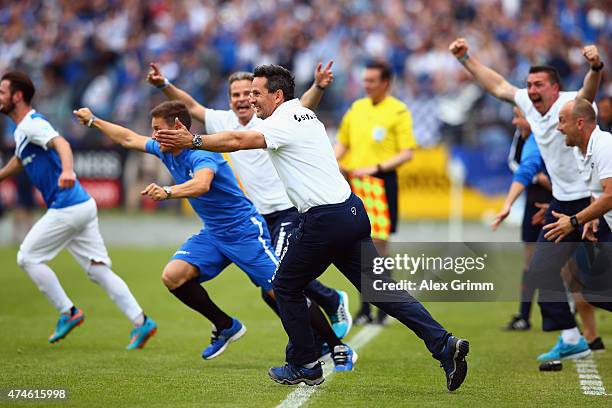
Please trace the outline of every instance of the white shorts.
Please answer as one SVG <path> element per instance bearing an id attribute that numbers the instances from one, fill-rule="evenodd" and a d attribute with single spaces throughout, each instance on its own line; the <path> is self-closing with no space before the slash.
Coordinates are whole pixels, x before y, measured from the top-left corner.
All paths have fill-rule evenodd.
<path id="1" fill-rule="evenodd" d="M 92 261 L 101 262 L 110 267 L 111 262 L 99 230 L 96 201 L 92 198 L 87 201 L 73 206 L 59 209 L 49 209 L 34 225 L 25 238 L 21 245 L 16 259 L 20 265 L 27 263 L 33 264 L 46 263 L 55 257 L 62 249 L 67 248 L 81 266 L 86 270 Z"/>

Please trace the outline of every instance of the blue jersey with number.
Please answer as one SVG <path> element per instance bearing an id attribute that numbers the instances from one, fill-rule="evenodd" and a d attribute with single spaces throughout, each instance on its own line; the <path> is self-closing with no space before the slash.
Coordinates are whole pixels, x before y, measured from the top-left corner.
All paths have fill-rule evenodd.
<path id="1" fill-rule="evenodd" d="M 232 229 L 238 227 L 251 224 L 250 218 L 258 214 L 250 200 L 244 195 L 230 166 L 224 158 L 218 153 L 196 150 L 184 150 L 175 156 L 171 153 L 161 152 L 159 143 L 151 139 L 146 143 L 146 151 L 160 158 L 168 169 L 177 184 L 181 184 L 192 179 L 195 173 L 199 170 L 207 168 L 212 170 L 215 174 L 208 192 L 198 197 L 188 199 L 194 210 L 202 220 L 209 231 L 217 235 L 222 235 Z"/>
<path id="2" fill-rule="evenodd" d="M 90 199 L 88 194 L 77 180 L 72 188 L 62 189 L 57 185 L 62 170 L 60 158 L 56 151 L 47 146 L 50 140 L 59 135 L 46 118 L 32 109 L 17 126 L 14 132 L 15 142 L 15 154 L 20 160 L 33 185 L 40 191 L 48 208 L 63 208 L 82 203 Z"/>

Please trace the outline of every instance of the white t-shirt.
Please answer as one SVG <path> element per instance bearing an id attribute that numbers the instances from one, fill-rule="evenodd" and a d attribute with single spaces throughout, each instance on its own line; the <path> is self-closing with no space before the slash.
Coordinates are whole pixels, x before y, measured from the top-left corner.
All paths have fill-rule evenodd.
<path id="1" fill-rule="evenodd" d="M 341 174 L 329 139 L 324 126 L 310 109 L 303 107 L 298 99 L 293 99 L 280 105 L 270 117 L 255 125 L 254 130 L 261 132 L 265 138 L 267 146 L 267 151 L 273 163 L 290 199 L 302 214 L 315 206 L 340 203 L 347 200 L 351 193 L 349 185 Z"/>
<path id="2" fill-rule="evenodd" d="M 50 140 L 59 135 L 58 133 L 44 116 L 31 109 L 17 126 L 14 132 L 15 146 L 15 155 L 21 158 L 21 154 L 28 143 L 32 143 L 41 147 L 46 150 L 48 149 L 47 145 Z"/>
<path id="3" fill-rule="evenodd" d="M 286 194 L 285 189 L 267 153 L 261 149 L 243 150 L 229 153 L 230 163 L 247 194 L 259 212 L 264 215 L 294 207 Z M 207 108 L 205 115 L 206 132 L 210 134 L 230 130 L 250 130 L 258 123 L 262 121 L 254 115 L 246 126 L 242 125 L 233 111 L 229 110 L 216 110 Z"/>
<path id="4" fill-rule="evenodd" d="M 515 95 L 515 103 L 524 113 L 534 135 L 551 180 L 553 197 L 560 201 L 572 201 L 591 196 L 588 187 L 582 178 L 577 177 L 578 170 L 572 147 L 565 146 L 565 136 L 557 130 L 559 111 L 565 103 L 576 98 L 578 92 L 560 92 L 559 96 L 547 113 L 543 116 L 536 110 L 528 96 L 526 89 L 519 89 Z"/>
<path id="5" fill-rule="evenodd" d="M 574 151 L 577 160 L 579 172 L 586 182 L 594 198 L 599 198 L 603 193 L 603 187 L 600 180 L 612 177 L 612 133 L 604 132 L 598 126 L 591 135 L 587 148 L 586 155 L 583 156 L 579 148 L 575 146 Z M 612 228 L 612 210 L 603 215 L 608 225 Z"/>

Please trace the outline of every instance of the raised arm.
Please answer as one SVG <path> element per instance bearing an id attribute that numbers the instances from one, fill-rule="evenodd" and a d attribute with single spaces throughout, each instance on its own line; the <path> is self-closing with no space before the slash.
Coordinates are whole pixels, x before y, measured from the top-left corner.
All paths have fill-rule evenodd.
<path id="1" fill-rule="evenodd" d="M 590 68 L 585 76 L 582 87 L 578 93 L 578 97 L 587 99 L 591 103 L 594 101 L 597 93 L 602 76 L 604 65 L 600 58 L 597 48 L 593 45 L 590 45 L 583 48 L 583 55 L 589 64 Z"/>
<path id="2" fill-rule="evenodd" d="M 449 50 L 455 56 L 472 75 L 477 82 L 488 92 L 497 98 L 504 101 L 514 104 L 514 97 L 518 89 L 512 85 L 501 75 L 492 69 L 484 65 L 478 60 L 468 54 L 468 50 L 469 46 L 467 42 L 464 38 L 459 38 L 449 45 Z"/>
<path id="3" fill-rule="evenodd" d="M 150 65 L 151 69 L 147 76 L 147 81 L 152 85 L 159 89 L 161 89 L 168 99 L 179 101 L 185 104 L 193 118 L 203 123 L 205 122 L 205 114 L 206 108 L 195 100 L 193 97 L 183 90 L 170 83 L 166 77 L 161 72 L 157 64 L 151 63 Z"/>
<path id="4" fill-rule="evenodd" d="M 146 143 L 150 138 L 136 133 L 131 130 L 99 118 L 94 115 L 89 108 L 84 107 L 74 111 L 73 113 L 81 123 L 91 128 L 96 128 L 111 139 L 114 143 L 118 144 L 127 149 L 143 151 L 146 151 Z"/>
<path id="5" fill-rule="evenodd" d="M 56 136 L 48 142 L 48 146 L 56 150 L 61 161 L 62 171 L 58 180 L 58 186 L 65 189 L 73 187 L 76 181 L 76 175 L 73 169 L 73 157 L 70 145 L 63 136 Z"/>
<path id="6" fill-rule="evenodd" d="M 328 86 L 333 82 L 333 73 L 331 69 L 334 60 L 330 60 L 327 64 L 324 70 L 322 62 L 319 62 L 314 73 L 314 81 L 312 85 L 301 97 L 300 101 L 303 106 L 313 110 L 318 106 L 323 95 Z"/>
<path id="7" fill-rule="evenodd" d="M 5 166 L 0 169 L 0 181 L 12 176 L 16 175 L 23 170 L 23 166 L 21 162 L 17 156 L 12 156 L 9 160 L 5 165 Z"/>
<path id="8" fill-rule="evenodd" d="M 171 149 L 181 148 L 182 149 L 192 149 L 205 150 L 213 152 L 231 152 L 241 150 L 245 150 L 263 148 L 267 147 L 265 139 L 263 134 L 255 130 L 241 131 L 226 131 L 208 135 L 197 135 L 198 140 L 202 143 L 199 145 L 194 144 L 194 136 L 176 117 L 175 122 L 177 129 L 158 130 L 155 134 L 156 140 L 164 147 Z"/>
<path id="9" fill-rule="evenodd" d="M 177 185 L 163 187 L 153 183 L 147 186 L 141 193 L 141 195 L 146 195 L 156 201 L 160 201 L 175 198 L 195 198 L 207 193 L 210 190 L 211 184 L 215 174 L 213 170 L 208 168 L 204 168 L 196 171 L 192 179 Z"/>

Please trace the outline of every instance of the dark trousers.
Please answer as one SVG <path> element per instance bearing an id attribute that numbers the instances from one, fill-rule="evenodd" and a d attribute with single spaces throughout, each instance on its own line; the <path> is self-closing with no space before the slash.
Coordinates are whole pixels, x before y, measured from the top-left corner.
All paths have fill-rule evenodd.
<path id="1" fill-rule="evenodd" d="M 308 323 L 308 313 L 304 289 L 310 282 L 322 274 L 333 263 L 360 292 L 363 278 L 372 275 L 373 258 L 379 256 L 370 237 L 370 223 L 362 202 L 353 193 L 344 203 L 313 207 L 301 216 L 298 228 L 291 233 L 273 281 L 274 288 L 280 312 L 282 323 L 290 339 L 285 353 L 287 362 L 296 365 L 301 365 L 315 361 L 316 357 L 312 330 Z M 417 334 L 422 339 L 434 358 L 439 359 L 443 348 L 449 334 L 428 312 L 422 305 L 406 291 L 391 302 L 374 302 L 376 306 L 397 319 Z"/>
<path id="2" fill-rule="evenodd" d="M 538 300 L 543 320 L 542 326 L 544 331 L 553 331 L 569 329 L 577 326 L 567 300 L 567 293 L 561 275 L 561 269 L 583 244 L 581 236 L 583 230 L 577 229 L 564 238 L 559 244 L 548 241 L 543 235 L 548 231 L 542 230 L 539 235 L 534 254 L 528 270 L 530 280 L 539 291 Z M 590 204 L 590 197 L 572 201 L 560 201 L 553 198 L 545 217 L 545 224 L 554 223 L 557 219 L 552 215 L 552 211 L 568 215 L 576 214 Z"/>
<path id="3" fill-rule="evenodd" d="M 280 257 L 289 235 L 299 224 L 299 213 L 295 207 L 263 215 L 269 228 L 272 242 L 272 246 L 277 256 Z M 338 294 L 335 290 L 324 285 L 317 280 L 313 280 L 305 287 L 304 291 L 306 296 L 317 303 L 329 315 L 334 314 L 339 305 L 340 299 Z"/>

